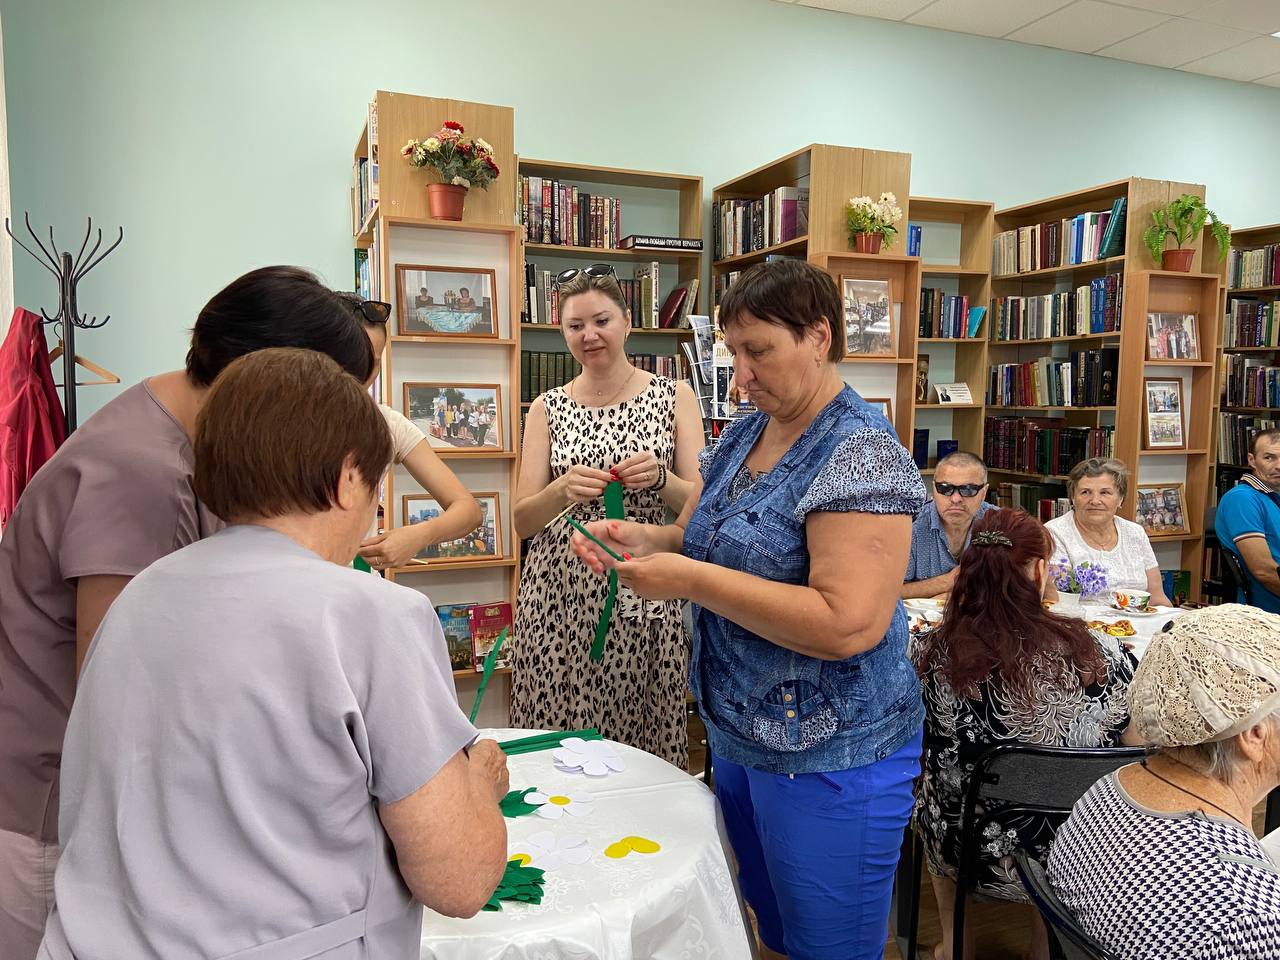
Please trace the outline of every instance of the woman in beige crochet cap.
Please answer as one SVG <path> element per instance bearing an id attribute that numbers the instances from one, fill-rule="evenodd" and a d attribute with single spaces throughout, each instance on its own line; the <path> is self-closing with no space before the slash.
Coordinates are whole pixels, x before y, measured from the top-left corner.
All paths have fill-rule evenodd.
<path id="1" fill-rule="evenodd" d="M 1128 687 L 1130 710 L 1137 733 L 1147 742 L 1163 749 L 1157 755 L 1104 777 L 1078 802 L 1053 844 L 1047 868 L 1052 886 L 1083 927 L 1104 946 L 1126 960 L 1238 960 L 1280 957 L 1280 873 L 1259 844 L 1250 826 L 1253 809 L 1280 781 L 1280 616 L 1241 605 L 1229 604 L 1188 613 L 1155 637 Z"/>

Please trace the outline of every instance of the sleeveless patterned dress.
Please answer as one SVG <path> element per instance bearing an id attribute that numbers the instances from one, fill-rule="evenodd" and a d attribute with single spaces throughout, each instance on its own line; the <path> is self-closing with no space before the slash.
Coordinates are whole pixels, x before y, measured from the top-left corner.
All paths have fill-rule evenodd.
<path id="1" fill-rule="evenodd" d="M 687 765 L 686 682 L 689 647 L 678 601 L 645 601 L 620 584 L 601 664 L 593 663 L 588 656 L 607 591 L 607 580 L 592 573 L 571 550 L 572 526 L 561 520 L 532 538 L 520 580 L 514 629 L 511 723 L 520 728 L 561 730 L 597 727 L 602 735 L 660 756 L 684 770 Z M 670 470 L 673 464 L 675 433 L 675 381 L 655 376 L 637 397 L 606 407 L 582 407 L 560 387 L 543 394 L 549 427 L 551 470 L 556 479 L 575 463 L 606 470 L 634 453 L 649 451 Z M 656 491 L 624 491 L 626 518 L 659 525 L 666 521 L 667 509 Z M 572 515 L 583 523 L 604 518 L 603 499 L 575 506 Z"/>

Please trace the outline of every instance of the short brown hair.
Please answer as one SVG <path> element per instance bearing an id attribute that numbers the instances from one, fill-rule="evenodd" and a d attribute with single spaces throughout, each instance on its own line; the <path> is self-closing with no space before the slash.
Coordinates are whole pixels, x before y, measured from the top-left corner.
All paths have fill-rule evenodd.
<path id="1" fill-rule="evenodd" d="M 196 421 L 194 487 L 197 496 L 215 515 L 228 522 L 254 517 L 279 517 L 290 513 L 320 513 L 336 504 L 338 480 L 349 457 L 366 483 L 374 487 L 392 459 L 392 446 L 387 424 L 363 386 L 323 353 L 297 348 L 272 348 L 253 352 L 231 362 L 215 381 Z"/>
<path id="2" fill-rule="evenodd" d="M 1252 454 L 1256 454 L 1258 450 L 1258 444 L 1265 441 L 1269 443 L 1276 442 L 1280 442 L 1280 428 L 1269 428 L 1260 431 L 1253 435 L 1250 441 L 1248 453 Z"/>
<path id="3" fill-rule="evenodd" d="M 758 264 L 745 271 L 724 295 L 719 308 L 718 323 L 723 331 L 746 312 L 761 320 L 789 328 L 798 342 L 809 328 L 826 323 L 832 335 L 827 358 L 834 363 L 844 358 L 846 345 L 841 298 L 835 283 L 829 274 L 808 262 L 799 260 L 783 260 Z"/>
<path id="4" fill-rule="evenodd" d="M 1129 471 L 1122 461 L 1112 458 L 1095 457 L 1083 460 L 1070 470 L 1067 483 L 1069 497 L 1074 498 L 1076 487 L 1080 480 L 1107 475 L 1113 477 L 1119 494 L 1122 498 L 1127 495 Z"/>

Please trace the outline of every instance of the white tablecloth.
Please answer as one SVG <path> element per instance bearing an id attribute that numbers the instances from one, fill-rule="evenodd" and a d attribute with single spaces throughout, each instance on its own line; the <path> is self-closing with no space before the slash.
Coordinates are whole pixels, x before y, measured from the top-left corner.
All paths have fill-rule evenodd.
<path id="1" fill-rule="evenodd" d="M 1163 630 L 1167 624 L 1188 611 L 1176 608 L 1168 608 L 1156 614 L 1132 614 L 1117 610 L 1106 604 L 1098 603 L 1082 603 L 1077 611 L 1061 609 L 1060 605 L 1054 607 L 1056 612 L 1077 616 L 1088 621 L 1100 620 L 1106 623 L 1112 623 L 1126 618 L 1132 625 L 1136 632 L 1134 636 L 1126 638 L 1113 638 L 1129 647 L 1137 659 L 1141 660 L 1155 634 Z"/>
<path id="2" fill-rule="evenodd" d="M 615 743 L 626 770 L 599 780 L 556 770 L 550 750 L 509 757 L 511 790 L 533 787 L 553 795 L 585 790 L 595 798 L 591 815 L 550 821 L 534 815 L 507 820 L 510 853 L 521 852 L 521 842 L 541 830 L 586 837 L 593 857 L 582 865 L 567 864 L 545 874 L 544 899 L 537 905 L 505 901 L 501 912 L 484 912 L 463 921 L 425 910 L 420 957 L 424 960 L 670 960 L 689 958 L 740 960 L 756 955 L 726 852 L 728 848 L 714 795 L 700 782 L 655 756 Z M 604 856 L 605 848 L 626 836 L 640 836 L 661 844 L 660 852 L 649 855 L 631 853 L 621 860 Z M 500 741 L 529 735 L 531 731 L 497 730 L 482 734 Z"/>

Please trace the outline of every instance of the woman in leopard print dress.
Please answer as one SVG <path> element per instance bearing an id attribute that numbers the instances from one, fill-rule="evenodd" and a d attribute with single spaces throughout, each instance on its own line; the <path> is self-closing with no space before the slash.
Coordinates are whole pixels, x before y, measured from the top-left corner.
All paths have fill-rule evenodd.
<path id="1" fill-rule="evenodd" d="M 669 511 L 679 514 L 689 493 L 703 439 L 699 407 L 690 386 L 638 370 L 625 355 L 631 317 L 611 268 L 600 265 L 560 275 L 559 289 L 561 324 L 568 348 L 583 372 L 567 386 L 546 392 L 531 404 L 525 427 L 521 470 L 514 511 L 515 527 L 520 538 L 533 537 L 522 572 L 514 627 L 512 725 L 532 729 L 578 729 L 596 726 L 605 737 L 633 745 L 685 768 L 687 761 L 685 694 L 688 646 L 678 601 L 644 601 L 620 586 L 605 642 L 603 662 L 591 662 L 589 655 L 608 585 L 585 569 L 570 550 L 571 525 L 555 518 L 568 506 L 581 523 L 604 518 L 603 492 L 613 472 L 623 484 L 626 518 L 644 523 L 663 524 Z"/>

